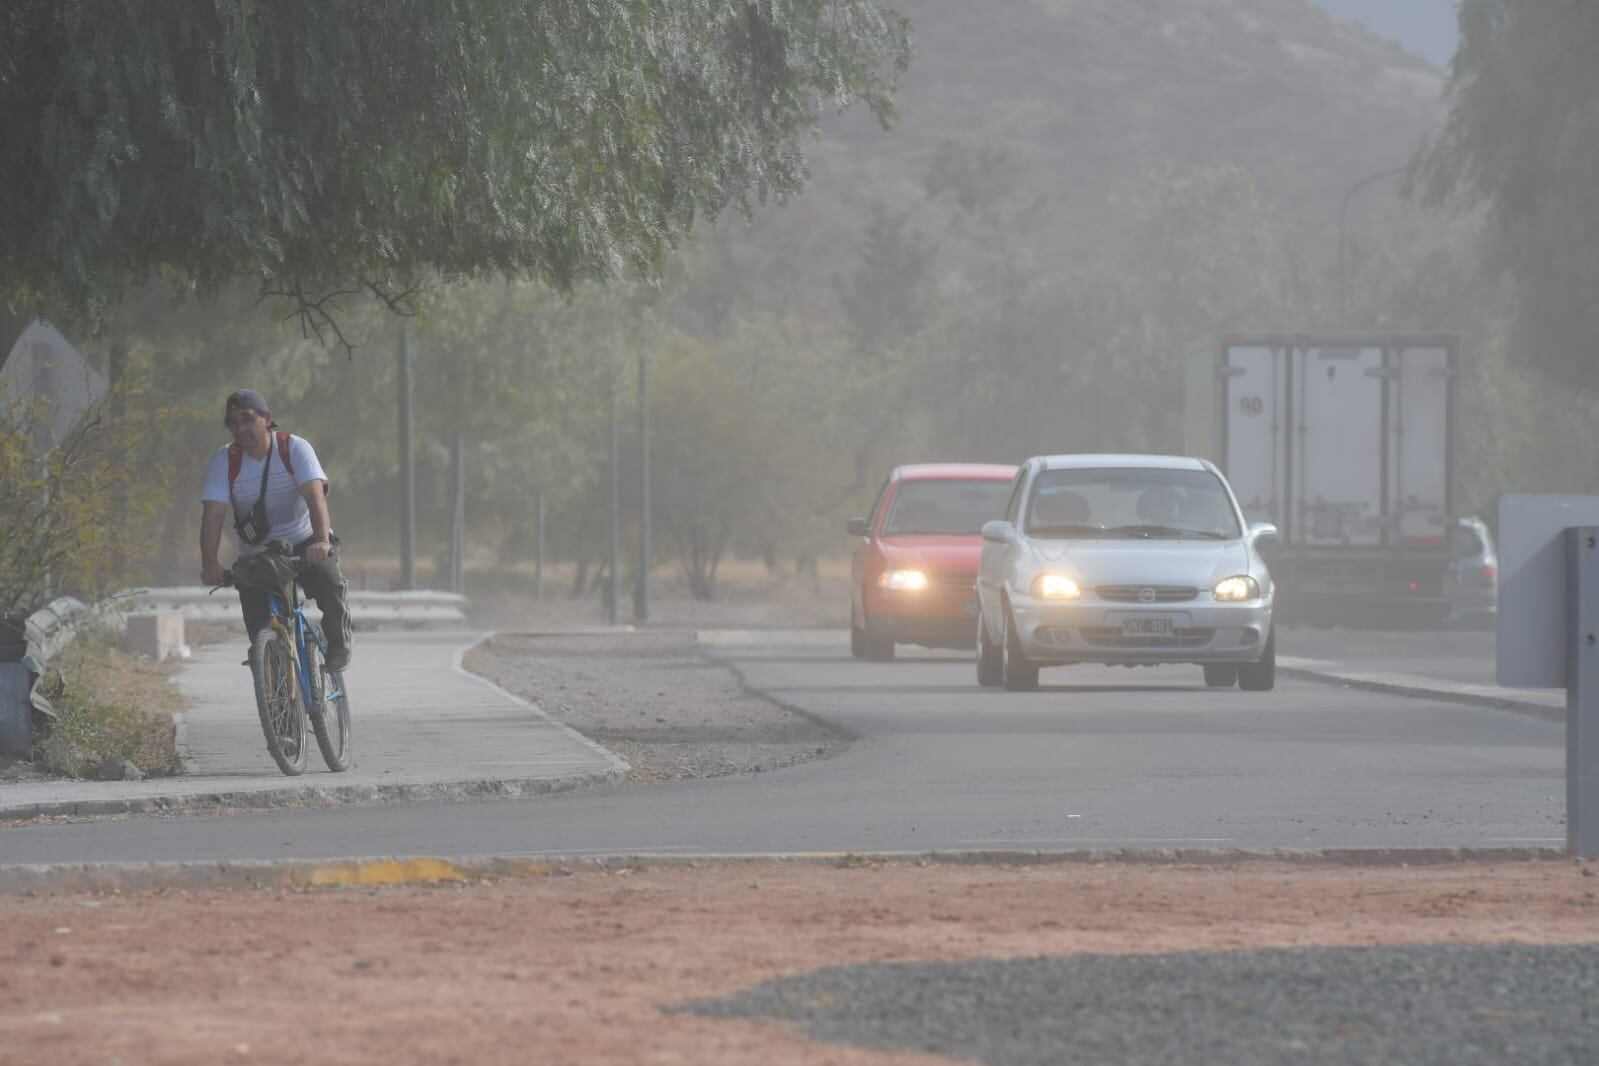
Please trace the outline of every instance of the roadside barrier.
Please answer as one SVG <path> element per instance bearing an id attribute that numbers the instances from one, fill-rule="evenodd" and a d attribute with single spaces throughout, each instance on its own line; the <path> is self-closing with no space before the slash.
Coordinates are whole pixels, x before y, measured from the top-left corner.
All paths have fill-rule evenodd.
<path id="1" fill-rule="evenodd" d="M 42 689 L 50 661 L 70 645 L 85 624 L 102 621 L 123 630 L 129 615 L 172 612 L 187 620 L 230 623 L 243 627 L 237 597 L 230 591 L 214 594 L 204 586 L 130 589 L 110 596 L 94 608 L 70 597 L 59 598 L 27 617 L 25 651 L 18 662 L 0 662 L 0 755 L 32 759 L 32 715 L 54 718 L 56 713 Z M 352 591 L 348 599 L 357 627 L 388 624 L 464 625 L 467 599 L 459 594 L 428 590 L 390 592 Z M 305 611 L 310 619 L 320 619 L 320 611 L 308 600 Z"/>

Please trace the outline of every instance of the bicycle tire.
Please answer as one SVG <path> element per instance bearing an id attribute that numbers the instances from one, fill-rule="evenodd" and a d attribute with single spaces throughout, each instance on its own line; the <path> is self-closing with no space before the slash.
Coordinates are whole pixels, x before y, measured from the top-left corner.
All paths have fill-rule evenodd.
<path id="1" fill-rule="evenodd" d="M 351 765 L 351 731 L 348 696 L 342 674 L 326 672 L 320 643 L 316 636 L 308 633 L 306 642 L 308 663 L 312 679 L 311 688 L 315 703 L 310 712 L 310 720 L 317 743 L 328 769 L 334 772 L 345 772 Z M 338 695 L 331 706 L 325 701 L 330 677 Z"/>
<path id="2" fill-rule="evenodd" d="M 295 672 L 295 657 L 287 639 L 276 628 L 269 626 L 259 631 L 253 639 L 249 656 L 258 711 L 269 753 L 284 775 L 297 776 L 303 773 L 307 760 L 306 715 Z"/>

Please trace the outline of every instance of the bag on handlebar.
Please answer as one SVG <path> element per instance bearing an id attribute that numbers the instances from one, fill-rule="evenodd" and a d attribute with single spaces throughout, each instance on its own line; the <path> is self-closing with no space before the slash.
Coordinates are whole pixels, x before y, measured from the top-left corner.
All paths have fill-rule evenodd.
<path id="1" fill-rule="evenodd" d="M 296 569 L 292 558 L 294 547 L 290 540 L 278 539 L 267 543 L 263 550 L 257 553 L 241 556 L 233 565 L 233 581 L 236 586 L 281 594 L 286 602 L 289 598 L 288 591 L 296 576 Z"/>

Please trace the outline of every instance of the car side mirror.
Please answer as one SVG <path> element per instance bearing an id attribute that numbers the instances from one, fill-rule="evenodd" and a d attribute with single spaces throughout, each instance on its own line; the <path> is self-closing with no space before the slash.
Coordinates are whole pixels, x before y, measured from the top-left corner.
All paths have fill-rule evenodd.
<path id="1" fill-rule="evenodd" d="M 847 519 L 846 530 L 848 535 L 860 537 L 870 536 L 868 521 L 865 517 L 855 516 Z"/>
<path id="2" fill-rule="evenodd" d="M 1274 545 L 1280 543 L 1281 538 L 1279 529 L 1275 524 L 1267 522 L 1257 522 L 1249 524 L 1249 538 L 1255 545 L 1269 544 Z"/>
<path id="3" fill-rule="evenodd" d="M 1015 535 L 1015 528 L 1012 523 L 1006 520 L 998 519 L 986 522 L 981 528 L 981 534 L 984 541 L 995 543 L 1009 543 Z"/>

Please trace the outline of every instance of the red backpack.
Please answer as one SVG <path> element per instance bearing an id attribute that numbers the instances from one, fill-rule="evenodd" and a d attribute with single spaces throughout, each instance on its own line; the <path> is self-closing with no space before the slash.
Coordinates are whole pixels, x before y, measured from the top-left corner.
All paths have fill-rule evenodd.
<path id="1" fill-rule="evenodd" d="M 242 467 L 243 452 L 235 442 L 229 447 L 228 460 L 228 481 L 230 500 L 232 495 L 232 487 Z M 284 467 L 293 477 L 294 471 L 290 453 L 290 433 L 278 430 L 275 434 L 278 453 Z"/>

